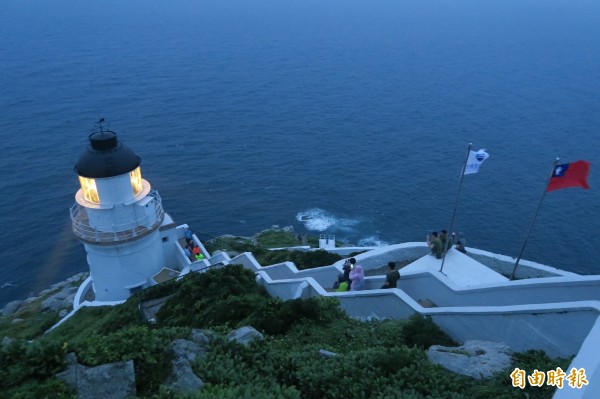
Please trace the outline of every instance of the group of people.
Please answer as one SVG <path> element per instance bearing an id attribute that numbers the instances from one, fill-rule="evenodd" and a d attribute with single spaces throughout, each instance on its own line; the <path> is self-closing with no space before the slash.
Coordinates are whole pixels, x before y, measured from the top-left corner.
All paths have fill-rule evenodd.
<path id="1" fill-rule="evenodd" d="M 365 286 L 363 267 L 357 263 L 355 258 L 350 258 L 345 261 L 343 268 L 343 273 L 339 275 L 337 280 L 334 284 L 333 289 L 338 292 L 363 290 Z M 388 262 L 388 267 L 390 271 L 386 274 L 386 278 L 385 282 L 381 288 L 385 289 L 390 288 L 397 288 L 397 282 L 400 278 L 400 274 L 396 269 L 395 271 L 396 266 L 394 262 Z"/>
<path id="2" fill-rule="evenodd" d="M 451 249 L 454 245 L 456 249 L 461 252 L 466 253 L 466 251 L 464 243 L 464 239 L 457 238 L 454 232 L 451 237 L 449 237 L 446 229 L 442 229 L 440 235 L 438 232 L 434 232 L 427 236 L 427 244 L 431 251 L 432 255 L 436 256 L 437 259 L 441 259 L 445 251 Z"/>
<path id="3" fill-rule="evenodd" d="M 204 259 L 204 257 L 198 244 L 193 243 L 193 232 L 187 227 L 184 233 L 184 236 L 186 243 L 184 250 L 185 255 L 189 258 L 192 262 Z"/>

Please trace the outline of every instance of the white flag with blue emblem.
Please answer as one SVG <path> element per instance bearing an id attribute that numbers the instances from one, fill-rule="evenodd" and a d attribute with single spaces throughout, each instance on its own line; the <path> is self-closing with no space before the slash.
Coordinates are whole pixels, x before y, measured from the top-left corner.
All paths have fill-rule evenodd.
<path id="1" fill-rule="evenodd" d="M 480 165 L 490 156 L 486 151 L 486 149 L 481 149 L 477 151 L 470 151 L 469 156 L 467 162 L 465 166 L 464 175 L 469 174 L 478 173 Z"/>

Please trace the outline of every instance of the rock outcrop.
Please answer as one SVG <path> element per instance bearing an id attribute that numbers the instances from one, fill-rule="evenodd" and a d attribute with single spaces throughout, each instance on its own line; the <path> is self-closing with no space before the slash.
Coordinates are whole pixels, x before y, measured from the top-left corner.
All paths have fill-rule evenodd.
<path id="1" fill-rule="evenodd" d="M 10 302 L 6 304 L 2 312 L 2 316 L 11 316 L 21 308 L 26 302 L 22 300 L 16 300 Z"/>
<path id="2" fill-rule="evenodd" d="M 136 396 L 136 391 L 134 365 L 132 360 L 101 365 L 94 367 L 89 367 L 78 364 L 76 355 L 70 352 L 67 356 L 68 365 L 66 370 L 56 375 L 57 378 L 62 380 L 68 385 L 75 389 L 78 398 L 93 399 L 99 399 L 112 398 L 116 399 L 132 397 Z"/>
<path id="3" fill-rule="evenodd" d="M 215 333 L 209 330 L 197 329 L 193 329 L 191 334 L 192 338 L 192 342 L 193 341 L 197 344 L 202 347 L 206 347 L 215 336 Z"/>
<path id="4" fill-rule="evenodd" d="M 483 379 L 491 377 L 495 373 L 510 367 L 512 360 L 512 351 L 506 344 L 493 342 L 473 340 L 469 340 L 459 347 L 447 347 L 436 345 L 430 347 L 427 354 L 430 361 L 440 365 L 447 369 L 456 373 L 478 379 Z"/>
<path id="5" fill-rule="evenodd" d="M 36 296 L 32 296 L 24 300 L 17 300 L 7 303 L 2 310 L 1 315 L 5 317 L 12 316 L 21 309 L 26 307 L 33 302 L 37 300 L 43 299 L 42 304 L 42 311 L 49 312 L 57 312 L 63 310 L 67 310 L 60 315 L 63 317 L 72 309 L 74 298 L 79 287 L 79 283 L 83 281 L 89 274 L 86 272 L 81 272 L 61 282 L 54 284 L 49 288 L 42 291 Z"/>
<path id="6" fill-rule="evenodd" d="M 193 362 L 200 356 L 203 356 L 207 353 L 204 347 L 193 341 L 179 339 L 172 342 L 169 347 L 173 355 L 172 368 L 171 374 L 166 384 L 171 390 L 181 394 L 191 394 L 201 389 L 203 385 L 203 381 L 199 377 L 195 375 L 192 369 Z"/>
<path id="7" fill-rule="evenodd" d="M 228 334 L 227 339 L 230 341 L 235 341 L 242 345 L 248 346 L 251 343 L 256 340 L 260 340 L 260 341 L 264 340 L 264 336 L 254 328 L 249 326 L 244 326 Z"/>
<path id="8" fill-rule="evenodd" d="M 193 329 L 191 335 L 191 340 L 178 339 L 170 343 L 169 348 L 173 355 L 171 375 L 165 383 L 172 391 L 182 394 L 191 394 L 201 389 L 203 385 L 203 381 L 193 372 L 192 365 L 198 358 L 206 355 L 206 349 L 210 342 L 216 336 L 211 330 Z"/>
<path id="9" fill-rule="evenodd" d="M 63 289 L 57 293 L 49 297 L 42 302 L 42 311 L 53 311 L 53 312 L 72 307 L 73 301 L 79 287 L 70 287 L 63 288 Z"/>

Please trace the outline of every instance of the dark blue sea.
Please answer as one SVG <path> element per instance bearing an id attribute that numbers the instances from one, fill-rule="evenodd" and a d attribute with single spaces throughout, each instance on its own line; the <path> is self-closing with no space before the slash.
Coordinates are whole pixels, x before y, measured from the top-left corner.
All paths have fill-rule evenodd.
<path id="1" fill-rule="evenodd" d="M 512 256 L 517 256 L 546 185 L 555 157 L 567 162 L 583 159 L 592 163 L 588 190 L 573 188 L 547 193 L 524 254 L 526 259 L 584 274 L 599 273 L 600 159 L 600 3 L 595 0 L 146 0 L 5 0 L 0 3 L 0 213 L 0 304 L 25 297 L 87 268 L 83 247 L 71 233 L 69 210 L 79 185 L 74 167 L 98 118 L 104 117 L 120 139 L 142 158 L 142 175 L 161 193 L 164 207 L 178 223 L 189 223 L 194 230 L 210 235 L 224 234 L 249 235 L 273 225 L 293 225 L 297 232 L 330 233 L 354 243 L 379 244 L 424 240 L 426 232 L 449 226 L 468 143 L 491 154 L 478 174 L 465 176 L 453 230 L 465 233 L 467 245 Z"/>

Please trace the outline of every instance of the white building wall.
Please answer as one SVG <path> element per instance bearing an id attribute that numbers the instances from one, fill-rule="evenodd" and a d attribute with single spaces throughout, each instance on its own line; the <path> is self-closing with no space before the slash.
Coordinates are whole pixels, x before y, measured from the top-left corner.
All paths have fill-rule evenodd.
<path id="1" fill-rule="evenodd" d="M 162 241 L 157 229 L 149 235 L 137 240 L 120 245 L 96 245 L 84 244 L 88 255 L 89 266 L 97 301 L 115 301 L 127 299 L 131 295 L 130 288 L 140 284 L 144 287 L 151 285 L 151 277 L 164 267 L 164 255 Z"/>
<path id="2" fill-rule="evenodd" d="M 173 220 L 166 212 L 161 227 L 160 236 L 163 249 L 163 262 L 164 266 L 177 270 L 181 270 L 190 263 L 188 258 L 187 260 L 185 256 L 181 257 L 182 249 L 179 248 L 177 227 L 173 224 Z M 164 230 L 162 227 L 172 225 Z"/>
<path id="3" fill-rule="evenodd" d="M 572 368 L 578 369 L 584 369 L 588 383 L 580 388 L 576 388 L 570 387 L 566 380 L 563 389 L 557 389 L 552 399 L 575 399 L 579 398 L 588 399 L 596 399 L 600 398 L 600 364 L 598 356 L 600 352 L 600 319 L 598 319 L 589 333 L 577 355 L 572 361 L 565 373 L 569 374 Z"/>

